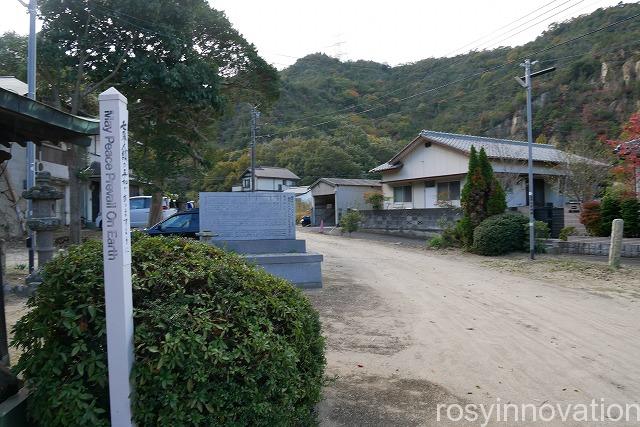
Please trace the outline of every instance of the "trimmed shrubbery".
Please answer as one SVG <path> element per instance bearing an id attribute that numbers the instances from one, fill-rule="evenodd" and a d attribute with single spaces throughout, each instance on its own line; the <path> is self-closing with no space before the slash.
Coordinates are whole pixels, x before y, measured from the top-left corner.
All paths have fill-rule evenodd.
<path id="1" fill-rule="evenodd" d="M 486 219 L 477 226 L 474 231 L 474 237 L 472 250 L 476 253 L 489 256 L 506 254 L 510 252 L 523 250 L 525 238 L 523 230 L 528 226 L 528 218 L 521 214 L 508 212 L 503 214 L 493 216 Z"/>
<path id="2" fill-rule="evenodd" d="M 324 369 L 324 345 L 318 315 L 302 292 L 287 282 L 248 265 L 240 258 L 199 242 L 183 239 L 142 237 L 133 242 L 133 286 L 135 333 L 135 359 L 132 381 L 136 384 L 133 399 L 135 423 L 140 426 L 281 425 L 306 425 L 313 422 L 313 407 L 319 401 Z M 59 256 L 46 265 L 43 283 L 28 302 L 30 310 L 15 326 L 14 343 L 24 351 L 16 367 L 31 390 L 30 413 L 41 426 L 107 426 L 109 417 L 103 270 L 101 241 L 90 241 Z"/>

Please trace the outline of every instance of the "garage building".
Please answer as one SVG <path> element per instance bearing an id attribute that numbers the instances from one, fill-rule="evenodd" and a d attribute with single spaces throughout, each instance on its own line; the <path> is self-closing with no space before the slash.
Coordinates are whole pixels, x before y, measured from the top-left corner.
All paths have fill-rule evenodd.
<path id="1" fill-rule="evenodd" d="M 365 193 L 382 192 L 382 185 L 378 180 L 358 179 L 332 178 L 321 178 L 314 182 L 310 187 L 313 198 L 313 205 L 312 224 L 318 226 L 322 223 L 328 226 L 333 226 L 338 224 L 341 217 L 348 209 L 356 209 L 360 210 L 371 209 L 371 205 L 365 202 Z"/>

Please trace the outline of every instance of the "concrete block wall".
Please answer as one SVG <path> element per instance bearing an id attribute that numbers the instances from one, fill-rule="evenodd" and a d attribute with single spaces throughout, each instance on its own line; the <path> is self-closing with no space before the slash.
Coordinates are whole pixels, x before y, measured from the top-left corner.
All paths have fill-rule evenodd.
<path id="1" fill-rule="evenodd" d="M 558 244 L 560 254 L 561 253 L 570 254 L 591 255 L 608 256 L 609 253 L 610 243 L 602 241 L 569 241 L 565 242 L 561 241 Z M 640 243 L 627 243 L 623 242 L 621 253 L 621 257 L 640 257 Z"/>
<path id="2" fill-rule="evenodd" d="M 379 232 L 420 237 L 434 234 L 442 231 L 439 222 L 443 219 L 454 222 L 461 217 L 458 210 L 446 208 L 434 208 L 432 209 L 404 209 L 382 210 L 364 210 L 360 211 L 363 217 L 361 228 L 368 231 Z"/>

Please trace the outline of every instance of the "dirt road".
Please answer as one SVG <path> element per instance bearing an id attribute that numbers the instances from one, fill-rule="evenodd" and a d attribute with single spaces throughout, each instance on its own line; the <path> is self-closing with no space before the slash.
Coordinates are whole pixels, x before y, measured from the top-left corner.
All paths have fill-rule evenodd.
<path id="1" fill-rule="evenodd" d="M 301 237 L 307 240 L 308 249 L 324 254 L 325 288 L 307 293 L 320 312 L 327 341 L 327 372 L 333 379 L 326 389 L 326 399 L 320 410 L 323 425 L 432 425 L 437 403 L 468 402 L 491 404 L 497 401 L 541 405 L 545 403 L 590 403 L 592 399 L 624 404 L 640 402 L 640 298 L 624 294 L 595 292 L 497 270 L 459 256 L 448 257 L 392 244 L 303 232 Z M 629 283 L 631 287 L 640 288 L 640 283 Z"/>

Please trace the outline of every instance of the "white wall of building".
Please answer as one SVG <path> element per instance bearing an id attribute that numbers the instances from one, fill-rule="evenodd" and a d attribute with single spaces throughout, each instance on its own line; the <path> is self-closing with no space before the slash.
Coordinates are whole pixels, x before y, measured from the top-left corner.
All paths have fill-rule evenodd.
<path id="1" fill-rule="evenodd" d="M 424 144 L 419 144 L 401 160 L 403 165 L 400 169 L 383 172 L 383 193 L 385 197 L 385 209 L 438 208 L 437 191 L 437 183 L 442 182 L 460 180 L 460 190 L 464 185 L 464 180 L 468 167 L 468 156 L 461 152 L 434 143 L 426 148 Z M 523 180 L 506 189 L 507 203 L 508 207 L 521 207 L 527 205 L 526 182 Z M 493 160 L 491 162 L 495 173 L 506 173 L 510 175 L 527 173 L 527 164 L 523 161 Z M 545 184 L 545 201 L 561 207 L 564 203 L 558 179 L 546 179 Z M 561 176 L 565 173 L 559 168 L 546 164 L 534 163 L 534 174 L 538 176 Z M 412 189 L 412 202 L 394 202 L 394 187 L 410 185 Z M 435 181 L 435 187 L 425 187 L 425 181 Z M 460 206 L 459 200 L 449 201 L 453 206 Z"/>

